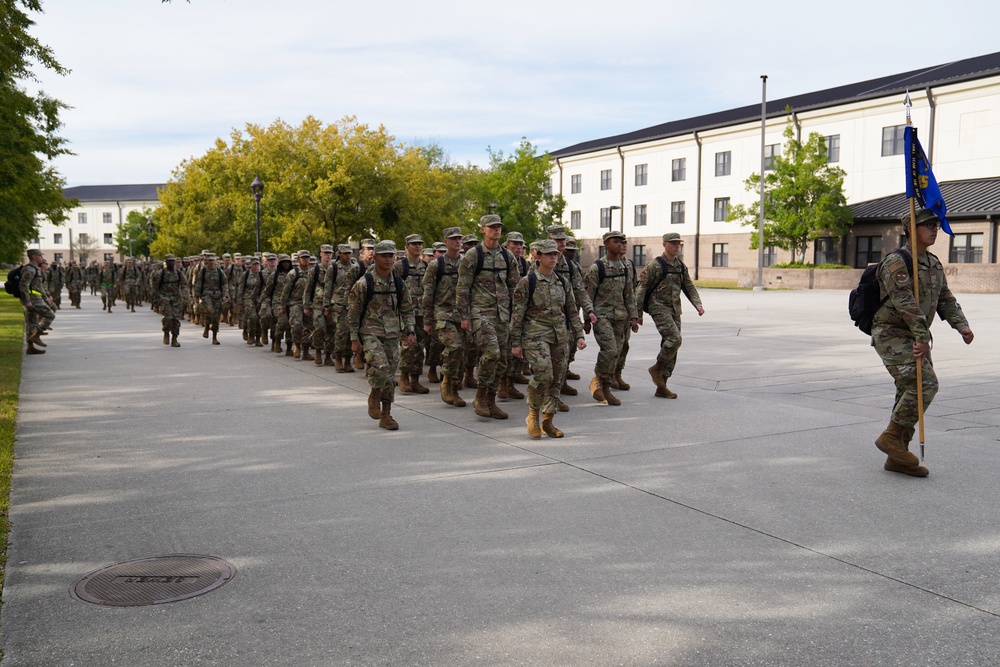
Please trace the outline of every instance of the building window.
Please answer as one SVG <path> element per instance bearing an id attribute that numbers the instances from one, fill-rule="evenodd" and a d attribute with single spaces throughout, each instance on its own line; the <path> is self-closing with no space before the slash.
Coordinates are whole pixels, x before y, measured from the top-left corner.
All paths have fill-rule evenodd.
<path id="1" fill-rule="evenodd" d="M 764 150 L 764 171 L 770 171 L 774 169 L 775 162 L 775 158 L 781 155 L 781 144 L 772 144 L 770 145 L 765 145 Z"/>
<path id="2" fill-rule="evenodd" d="M 105 245 L 109 245 L 113 243 L 113 234 L 109 233 L 105 233 L 103 236 Z"/>
<path id="3" fill-rule="evenodd" d="M 86 244 L 89 243 L 89 235 L 85 233 L 80 233 L 78 236 L 78 243 L 82 244 Z"/>
<path id="4" fill-rule="evenodd" d="M 727 176 L 731 174 L 731 151 L 725 151 L 716 153 L 715 160 L 715 176 Z"/>
<path id="5" fill-rule="evenodd" d="M 598 251 L 599 259 L 604 259 L 606 255 L 606 248 L 604 245 L 600 245 L 599 247 L 598 245 Z"/>
<path id="6" fill-rule="evenodd" d="M 103 257 L 104 261 L 109 262 L 113 262 L 114 258 L 112 253 L 104 253 Z"/>
<path id="7" fill-rule="evenodd" d="M 56 245 L 61 245 L 63 241 L 62 240 L 62 236 L 64 236 L 60 233 L 54 233 L 53 238 L 53 243 Z"/>
<path id="8" fill-rule="evenodd" d="M 671 224 L 684 224 L 685 218 L 686 202 L 682 201 L 671 202 L 671 215 L 670 220 Z"/>
<path id="9" fill-rule="evenodd" d="M 729 196 L 724 198 L 716 198 L 714 201 L 714 221 L 725 221 L 728 214 L 730 200 Z"/>
<path id="10" fill-rule="evenodd" d="M 840 262 L 836 239 L 832 237 L 822 237 L 815 240 L 814 257 L 814 265 L 829 264 L 839 264 Z"/>
<path id="11" fill-rule="evenodd" d="M 612 187 L 612 179 L 611 170 L 610 169 L 606 170 L 601 170 L 601 179 L 600 190 L 610 190 Z"/>
<path id="12" fill-rule="evenodd" d="M 54 253 L 53 258 L 54 256 L 54 262 L 57 263 L 62 263 L 63 257 L 63 253 Z"/>
<path id="13" fill-rule="evenodd" d="M 581 227 L 581 211 L 571 211 L 570 216 L 570 226 L 572 230 L 579 230 Z"/>
<path id="14" fill-rule="evenodd" d="M 640 164 L 635 166 L 635 186 L 643 186 L 647 185 L 648 168 L 648 164 Z"/>
<path id="15" fill-rule="evenodd" d="M 949 262 L 953 263 L 982 263 L 982 258 L 984 235 L 981 233 L 973 233 L 971 234 L 956 234 L 952 237 Z"/>
<path id="16" fill-rule="evenodd" d="M 634 215 L 634 226 L 646 226 L 647 222 L 647 205 L 636 205 Z"/>
<path id="17" fill-rule="evenodd" d="M 712 258 L 712 267 L 728 267 L 728 243 L 713 243 Z"/>
<path id="18" fill-rule="evenodd" d="M 612 212 L 611 208 L 600 208 L 600 224 L 601 228 L 611 229 L 611 222 Z"/>
<path id="19" fill-rule="evenodd" d="M 882 156 L 889 156 L 902 155 L 904 151 L 904 125 L 895 125 L 897 126 L 884 127 L 882 131 Z"/>
<path id="20" fill-rule="evenodd" d="M 633 248 L 633 256 L 632 260 L 634 265 L 637 267 L 645 266 L 646 262 L 646 250 L 644 245 L 635 245 Z"/>
<path id="21" fill-rule="evenodd" d="M 571 176 L 571 194 L 576 194 L 581 193 L 582 189 L 582 179 L 580 174 L 576 174 Z"/>
<path id="22" fill-rule="evenodd" d="M 108 212 L 104 212 L 106 213 L 103 213 L 103 222 L 106 224 L 111 224 L 113 220 L 112 217 L 112 213 Z"/>
<path id="23" fill-rule="evenodd" d="M 862 236 L 857 238 L 857 246 L 855 262 L 855 268 L 864 268 L 873 263 L 880 261 L 882 254 L 882 236 Z"/>
<path id="24" fill-rule="evenodd" d="M 544 189 L 544 196 L 552 196 L 553 190 L 553 183 L 550 177 L 546 182 Z"/>
<path id="25" fill-rule="evenodd" d="M 825 137 L 825 141 L 827 149 L 827 163 L 837 163 L 840 159 L 840 135 L 830 135 Z"/>
<path id="26" fill-rule="evenodd" d="M 769 267 L 777 263 L 777 248 L 774 246 L 768 246 L 764 248 L 763 259 L 763 266 Z"/>
<path id="27" fill-rule="evenodd" d="M 686 181 L 686 158 L 680 158 L 678 159 L 673 159 L 672 164 L 671 181 Z"/>
<path id="28" fill-rule="evenodd" d="M 87 224 L 87 214 L 84 212 L 80 212 L 82 213 L 78 213 L 78 224 L 83 225 Z"/>

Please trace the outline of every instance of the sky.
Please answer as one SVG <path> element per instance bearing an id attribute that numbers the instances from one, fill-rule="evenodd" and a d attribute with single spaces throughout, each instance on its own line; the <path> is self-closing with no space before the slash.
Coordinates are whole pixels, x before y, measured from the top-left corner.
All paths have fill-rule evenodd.
<path id="1" fill-rule="evenodd" d="M 511 0 L 491 2 L 360 0 L 45 0 L 32 32 L 71 73 L 61 77 L 35 67 L 39 82 L 30 84 L 67 104 L 60 132 L 76 155 L 59 157 L 53 164 L 69 185 L 166 183 L 184 160 L 201 155 L 249 123 L 268 125 L 280 119 L 294 126 L 310 115 L 330 124 L 349 115 L 370 126 L 384 125 L 401 143 L 442 146 L 452 162 L 486 165 L 490 148 L 508 153 L 525 137 L 543 152 L 662 123 L 761 102 L 761 75 L 767 74 L 767 99 L 776 99 L 999 51 L 1000 4 L 994 0 L 892 3 L 875 0 L 843 0 L 837 3 L 721 0 L 595 1 Z"/>

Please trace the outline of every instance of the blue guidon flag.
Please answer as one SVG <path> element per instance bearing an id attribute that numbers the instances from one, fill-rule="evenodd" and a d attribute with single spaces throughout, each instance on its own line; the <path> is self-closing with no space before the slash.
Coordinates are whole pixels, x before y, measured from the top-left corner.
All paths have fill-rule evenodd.
<path id="1" fill-rule="evenodd" d="M 948 234 L 954 235 L 946 218 L 947 208 L 926 156 L 920 144 L 915 127 L 907 125 L 904 129 L 904 153 L 907 157 L 908 162 L 907 167 L 906 192 L 907 198 L 916 198 L 921 207 L 930 210 L 936 214 L 940 221 L 942 230 Z"/>

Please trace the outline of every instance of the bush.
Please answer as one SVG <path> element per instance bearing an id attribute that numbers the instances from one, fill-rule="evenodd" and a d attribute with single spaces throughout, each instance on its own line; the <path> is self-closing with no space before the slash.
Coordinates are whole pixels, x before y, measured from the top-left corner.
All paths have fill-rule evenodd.
<path id="1" fill-rule="evenodd" d="M 837 264 L 823 264 L 815 265 L 802 262 L 787 262 L 772 265 L 767 268 L 784 269 L 852 269 L 849 266 Z"/>

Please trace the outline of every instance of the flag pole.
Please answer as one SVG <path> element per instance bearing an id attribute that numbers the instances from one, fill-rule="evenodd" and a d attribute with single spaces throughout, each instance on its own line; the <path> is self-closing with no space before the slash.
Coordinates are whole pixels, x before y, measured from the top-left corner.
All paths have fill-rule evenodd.
<path id="1" fill-rule="evenodd" d="M 911 246 L 911 254 L 913 285 L 914 299 L 919 309 L 920 302 L 918 280 L 918 260 L 916 248 L 916 195 L 909 197 L 910 218 L 909 235 Z M 924 414 L 922 384 L 922 367 L 923 359 L 916 359 L 917 408 L 918 412 L 918 423 L 920 451 L 920 459 L 924 461 Z M 907 90 L 904 104 L 906 109 L 906 126 L 912 126 L 910 97 Z M 912 177 L 912 165 L 908 163 L 907 168 L 911 173 L 908 178 Z M 907 160 L 912 161 L 914 156 L 908 155 Z"/>

